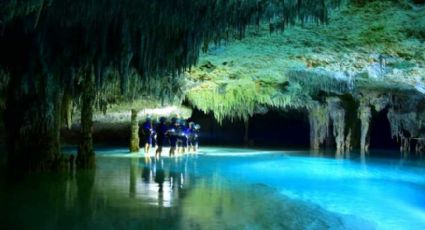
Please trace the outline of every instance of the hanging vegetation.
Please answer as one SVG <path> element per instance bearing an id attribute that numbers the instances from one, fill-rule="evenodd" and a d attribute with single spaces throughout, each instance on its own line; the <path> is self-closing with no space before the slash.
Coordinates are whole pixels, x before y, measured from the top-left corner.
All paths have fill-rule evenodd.
<path id="1" fill-rule="evenodd" d="M 282 109 L 295 108 L 305 108 L 309 106 L 310 99 L 308 95 L 305 95 L 299 85 L 287 85 L 287 83 L 272 83 L 265 81 L 254 81 L 245 79 L 243 80 L 219 83 L 213 82 L 206 82 L 193 89 L 188 92 L 187 97 L 191 104 L 206 113 L 213 113 L 217 121 L 221 122 L 225 119 L 237 119 L 248 120 L 255 112 L 256 108 L 264 106 L 268 108 Z"/>

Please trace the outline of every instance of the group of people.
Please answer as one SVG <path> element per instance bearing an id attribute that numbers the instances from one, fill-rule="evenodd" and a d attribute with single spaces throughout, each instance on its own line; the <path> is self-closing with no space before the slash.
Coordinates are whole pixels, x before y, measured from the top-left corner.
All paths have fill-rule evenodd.
<path id="1" fill-rule="evenodd" d="M 161 117 L 155 124 L 149 116 L 142 125 L 141 131 L 142 131 L 145 155 L 146 156 L 150 156 L 150 150 L 152 147 L 156 147 L 155 153 L 155 157 L 161 157 L 164 145 L 169 144 L 170 148 L 169 153 L 170 157 L 175 156 L 177 152 L 183 154 L 187 151 L 192 153 L 196 153 L 198 149 L 198 139 L 200 127 L 199 124 L 195 124 L 194 122 L 188 122 L 183 119 L 179 119 L 174 116 L 169 123 L 165 117 Z"/>

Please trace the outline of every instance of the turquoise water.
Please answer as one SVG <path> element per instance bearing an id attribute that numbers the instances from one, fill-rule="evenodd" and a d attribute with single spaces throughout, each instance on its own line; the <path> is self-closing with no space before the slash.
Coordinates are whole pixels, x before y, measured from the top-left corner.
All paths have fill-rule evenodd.
<path id="1" fill-rule="evenodd" d="M 199 155 L 187 155 L 177 158 L 147 159 L 141 154 L 129 154 L 125 149 L 98 149 L 97 154 L 97 169 L 93 171 L 32 175 L 21 182 L 2 180 L 0 196 L 0 224 L 7 229 L 193 229 L 425 229 L 425 162 L 419 161 L 362 158 L 354 154 L 347 158 L 310 156 L 308 152 L 291 152 L 217 148 L 204 148 Z"/>

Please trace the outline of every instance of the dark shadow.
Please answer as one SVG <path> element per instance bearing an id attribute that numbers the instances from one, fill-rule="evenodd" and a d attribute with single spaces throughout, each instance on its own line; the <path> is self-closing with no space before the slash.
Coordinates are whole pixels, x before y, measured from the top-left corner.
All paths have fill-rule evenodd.
<path id="1" fill-rule="evenodd" d="M 194 109 L 192 115 L 191 120 L 201 125 L 199 141 L 200 145 L 228 145 L 239 146 L 245 144 L 243 139 L 244 135 L 244 125 L 243 121 L 239 120 L 230 121 L 226 119 L 220 124 L 217 122 L 212 113 L 206 114 L 201 111 Z"/>
<path id="2" fill-rule="evenodd" d="M 309 147 L 309 139 L 310 131 L 308 117 L 306 113 L 302 111 L 292 110 L 282 112 L 274 110 L 272 110 L 263 115 L 261 114 L 254 115 L 250 120 L 249 131 L 249 137 L 253 142 L 255 146 L 278 147 L 288 147 L 292 148 Z"/>
<path id="3" fill-rule="evenodd" d="M 399 145 L 396 140 L 391 137 L 391 128 L 390 123 L 387 117 L 388 107 L 379 112 L 372 110 L 372 116 L 370 126 L 370 149 L 376 149 L 395 150 L 399 150 Z"/>
<path id="4" fill-rule="evenodd" d="M 292 110 L 283 112 L 272 110 L 265 114 L 257 114 L 249 119 L 249 141 L 253 147 L 272 147 L 309 148 L 309 126 L 308 117 L 306 113 L 302 111 Z M 217 122 L 212 114 L 207 114 L 195 109 L 191 119 L 201 125 L 200 141 L 200 145 L 240 146 L 245 145 L 244 138 L 245 129 L 243 121 L 239 120 L 229 121 L 231 120 L 224 120 L 221 125 Z"/>

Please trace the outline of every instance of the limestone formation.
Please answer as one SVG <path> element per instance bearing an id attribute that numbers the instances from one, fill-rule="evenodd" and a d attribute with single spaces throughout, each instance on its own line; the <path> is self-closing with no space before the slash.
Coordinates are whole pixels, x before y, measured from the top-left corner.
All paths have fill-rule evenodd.
<path id="1" fill-rule="evenodd" d="M 337 153 L 343 153 L 345 148 L 346 141 L 345 136 L 345 129 L 346 125 L 345 120 L 345 111 L 343 107 L 342 108 L 341 100 L 338 98 L 328 98 L 327 101 L 329 117 L 332 122 L 333 132 L 333 136 L 335 137 L 336 149 Z"/>
<path id="2" fill-rule="evenodd" d="M 138 115 L 138 111 L 134 109 L 132 109 L 131 112 L 131 131 L 130 148 L 130 152 L 139 152 L 140 148 L 139 143 L 140 142 L 139 135 L 139 128 Z"/>
<path id="3" fill-rule="evenodd" d="M 358 111 L 358 116 L 361 122 L 361 126 L 360 143 L 360 150 L 362 154 L 367 153 L 369 149 L 369 142 L 370 144 L 369 135 L 370 122 L 372 114 L 370 106 L 367 104 L 361 103 L 359 108 Z"/>
<path id="4" fill-rule="evenodd" d="M 76 159 L 77 167 L 85 169 L 88 168 L 93 168 L 95 165 L 95 157 L 94 153 L 92 132 L 93 126 L 93 114 L 95 99 L 95 86 L 94 77 L 92 73 L 88 71 L 82 86 L 83 88 L 82 98 L 81 121 L 81 138 Z"/>
<path id="5" fill-rule="evenodd" d="M 387 111 L 393 137 L 399 141 L 402 151 L 414 150 L 423 151 L 425 111 L 424 105 L 425 81 L 424 8 L 407 6 L 399 1 L 351 1 L 329 0 L 311 1 L 233 0 L 229 1 L 213 0 L 166 0 L 162 1 L 132 0 L 113 1 L 107 0 L 37 0 L 27 1 L 5 0 L 0 3 L 0 114 L 3 118 L 6 132 L 9 166 L 32 170 L 51 168 L 60 158 L 60 128 L 65 123 L 68 128 L 77 123 L 81 125 L 81 140 L 77 162 L 83 168 L 94 167 L 94 153 L 92 139 L 93 118 L 106 119 L 110 117 L 128 123 L 131 109 L 137 109 L 179 106 L 183 103 L 207 113 L 212 113 L 218 121 L 239 119 L 246 121 L 258 111 L 295 109 L 309 112 L 311 148 L 318 150 L 327 137 L 334 137 L 337 150 L 344 151 L 356 146 L 366 153 L 368 149 L 368 132 L 373 111 Z M 347 118 L 355 109 L 360 121 Z M 73 115 L 76 111 L 82 114 L 79 122 Z M 347 95 L 353 99 L 353 105 L 344 100 Z M 359 135 L 354 128 L 358 122 L 361 130 Z M 358 139 L 361 146 L 350 145 Z M 333 7 L 342 2 L 346 3 L 337 9 Z M 318 22 L 328 23 L 321 27 Z"/>
<path id="6" fill-rule="evenodd" d="M 329 113 L 326 107 L 326 106 L 316 103 L 309 111 L 310 136 L 310 145 L 313 150 L 319 150 L 320 146 L 328 135 L 329 125 Z"/>

